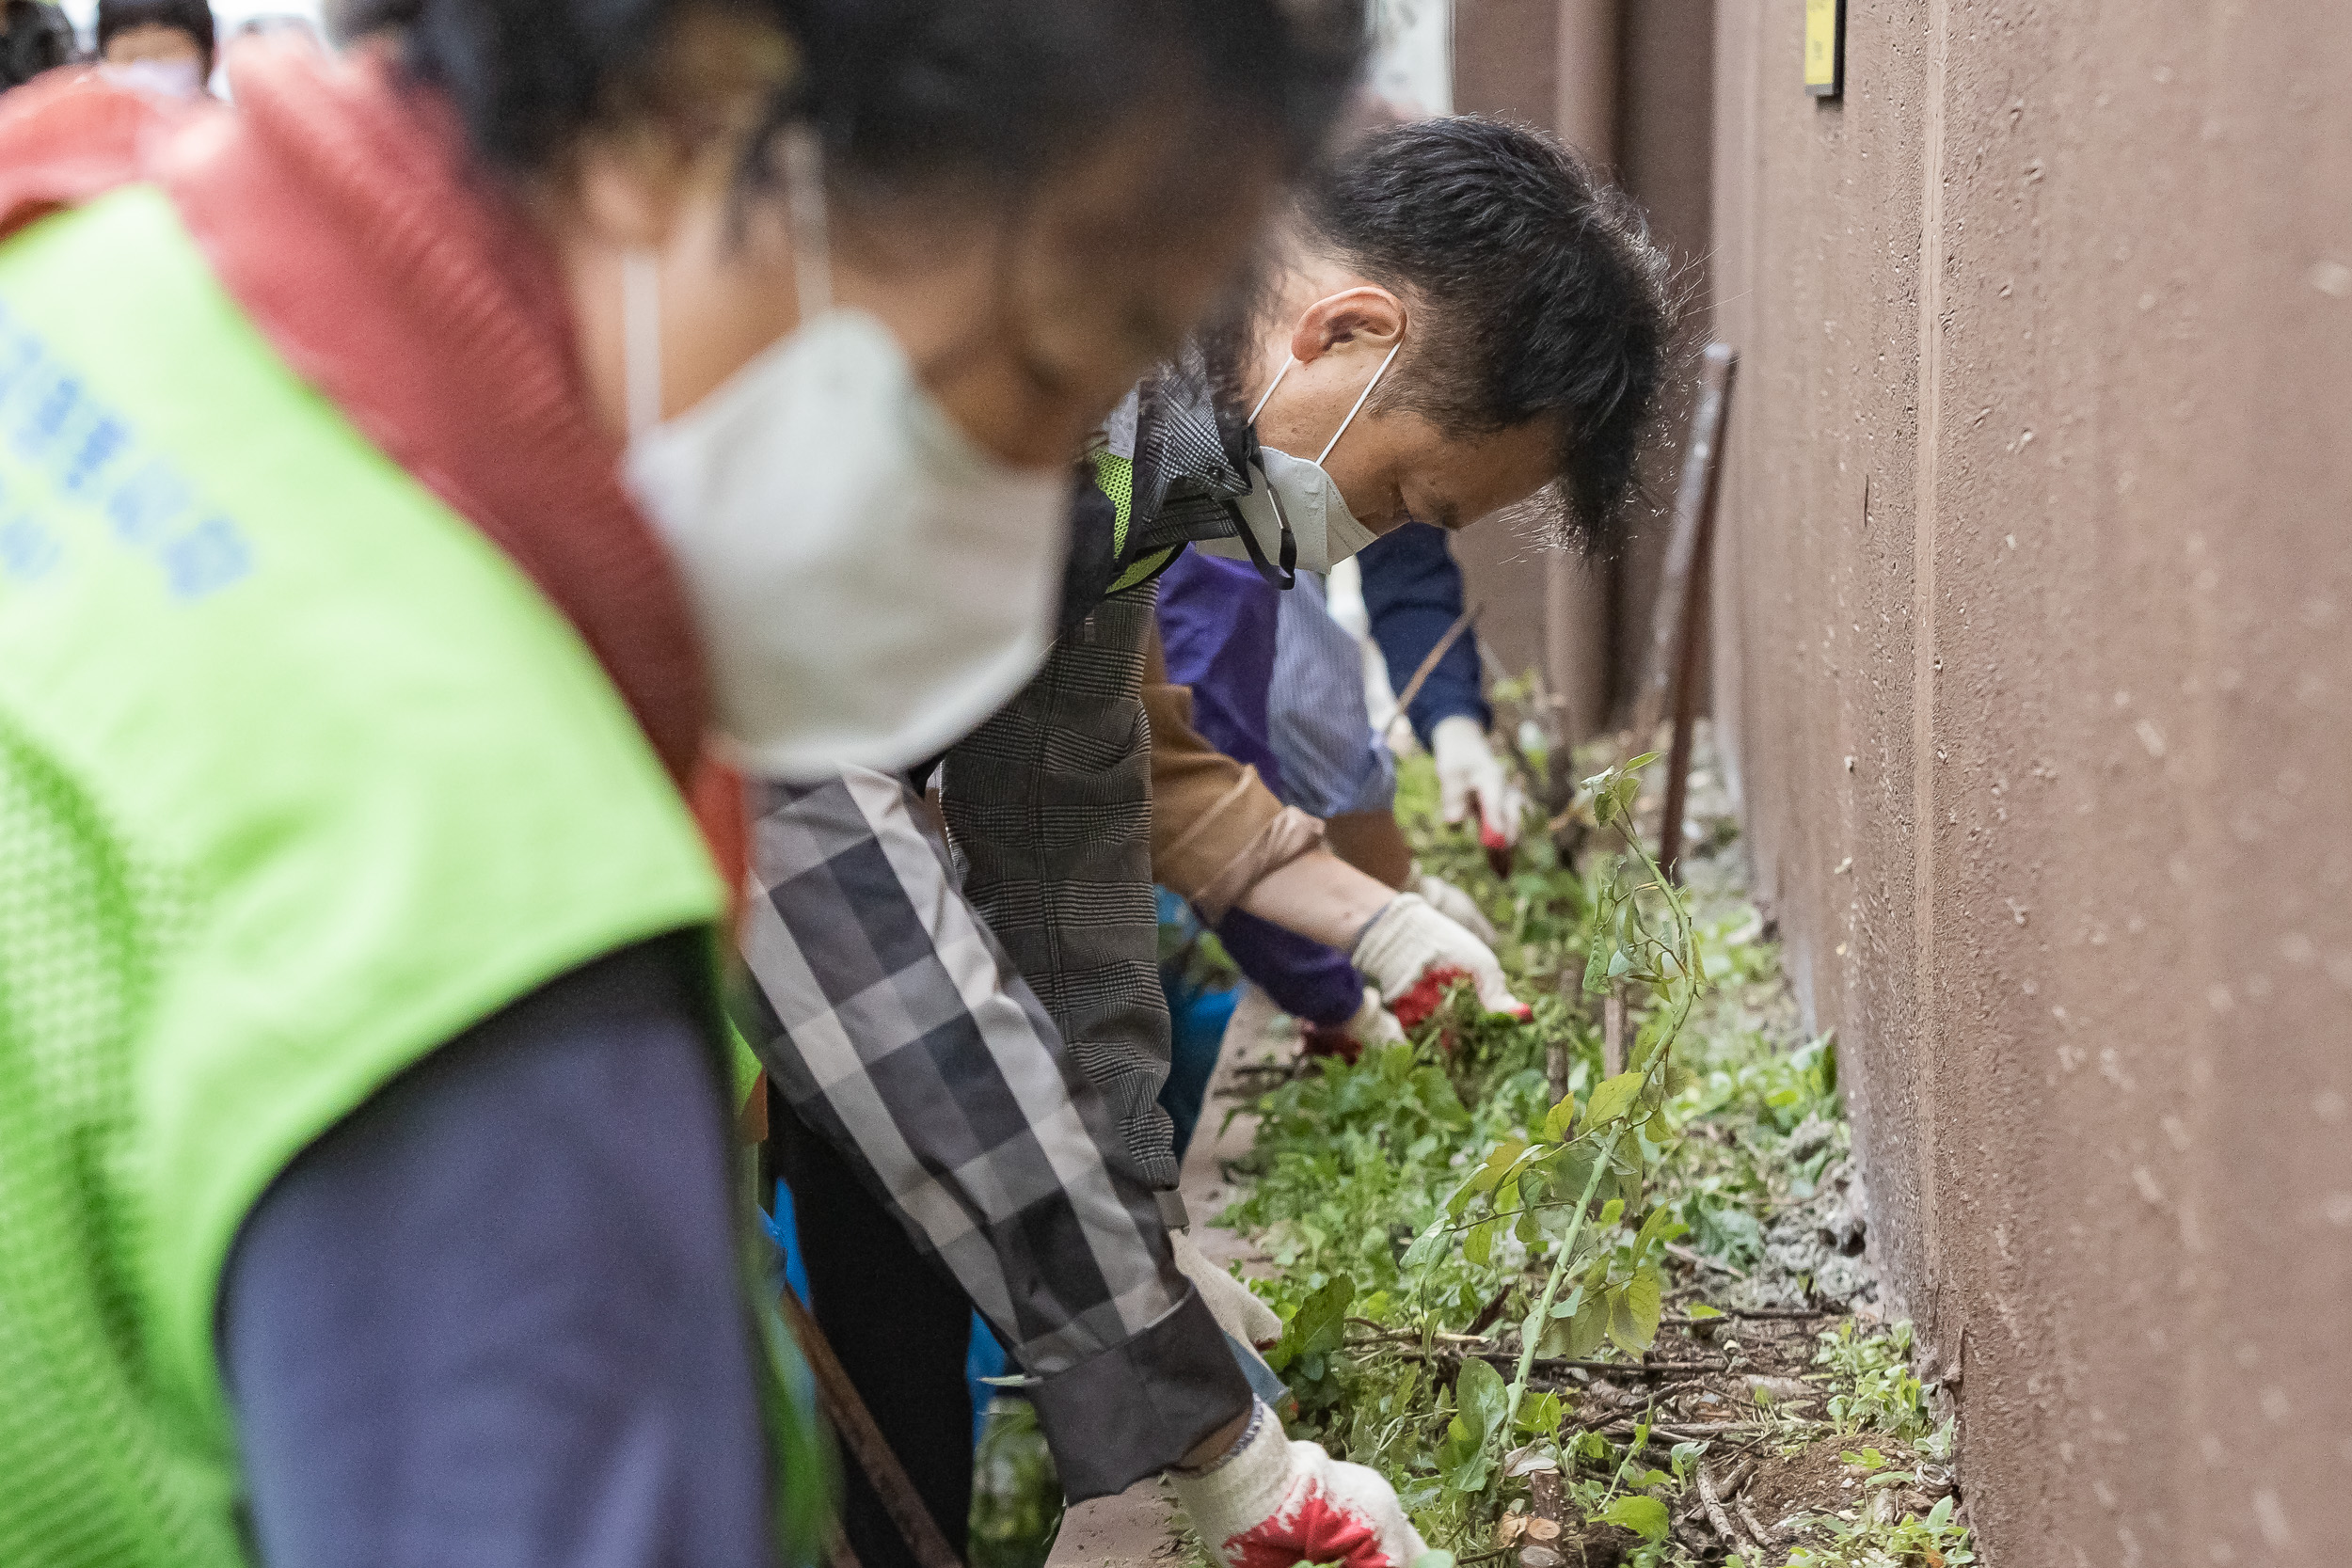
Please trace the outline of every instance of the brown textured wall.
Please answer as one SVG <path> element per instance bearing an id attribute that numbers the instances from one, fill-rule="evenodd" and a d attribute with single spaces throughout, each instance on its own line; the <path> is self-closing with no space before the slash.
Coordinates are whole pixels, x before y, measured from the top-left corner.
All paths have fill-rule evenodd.
<path id="1" fill-rule="evenodd" d="M 1753 847 L 1808 1006 L 1839 1033 L 1886 1268 L 1939 1355 L 1962 1349 L 1965 1476 L 1989 1560 L 2004 1566 L 2338 1563 L 2352 1526 L 2352 8 L 2338 0 L 1850 0 L 1846 99 L 1819 105 L 1800 87 L 1801 0 L 1723 5 L 1717 40 L 1716 278 L 1723 335 L 1742 350 L 1716 583 L 1716 708 L 1733 736 Z"/>
<path id="2" fill-rule="evenodd" d="M 1549 127 L 1557 109 L 1557 0 L 1456 0 L 1454 33 L 1454 93 L 1456 109 Z M 1505 519 L 1494 517 L 1455 537 L 1454 549 L 1464 570 L 1469 602 L 1481 608 L 1480 636 L 1503 668 L 1518 675 L 1543 663 L 1545 644 L 1544 541 Z"/>
<path id="3" fill-rule="evenodd" d="M 1674 378 L 1660 415 L 1660 436 L 1643 455 L 1629 542 L 1612 575 L 1610 697 L 1618 719 L 1624 720 L 1651 642 L 1651 625 L 1683 445 L 1695 398 L 1695 356 L 1712 332 L 1712 297 L 1707 284 L 1711 222 L 1713 44 L 1715 0 L 1641 0 L 1625 8 L 1622 39 L 1622 78 L 1618 93 L 1617 176 L 1645 211 L 1653 237 L 1673 263 L 1676 293 L 1682 305 L 1680 350 Z"/>
<path id="4" fill-rule="evenodd" d="M 1710 220 L 1713 0 L 1458 0 L 1455 24 L 1456 107 L 1555 128 L 1601 160 L 1647 210 L 1655 236 L 1672 258 L 1689 306 L 1687 335 L 1692 352 L 1707 340 L 1708 301 L 1703 282 Z M 1665 438 L 1646 455 L 1631 538 L 1620 557 L 1572 576 L 1565 609 L 1580 625 L 1576 654 L 1589 667 L 1578 686 L 1581 727 L 1588 732 L 1607 724 L 1639 677 L 1679 454 L 1679 436 L 1689 415 L 1689 374 L 1680 373 L 1661 425 Z M 1456 541 L 1473 600 L 1486 606 L 1481 633 L 1505 669 L 1521 672 L 1541 660 L 1545 641 L 1547 548 L 1541 536 L 1496 519 Z"/>

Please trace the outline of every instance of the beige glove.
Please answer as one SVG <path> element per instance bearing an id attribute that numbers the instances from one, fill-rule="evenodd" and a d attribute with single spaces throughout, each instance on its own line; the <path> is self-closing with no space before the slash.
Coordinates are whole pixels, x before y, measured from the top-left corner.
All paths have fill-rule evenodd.
<path id="1" fill-rule="evenodd" d="M 1169 1238 L 1176 1266 L 1194 1285 L 1221 1328 L 1233 1338 L 1249 1347 L 1268 1347 L 1279 1339 L 1284 1326 L 1277 1314 L 1237 1279 L 1207 1259 L 1186 1231 L 1170 1231 Z"/>
<path id="2" fill-rule="evenodd" d="M 1470 975 L 1482 1002 L 1490 1010 L 1527 1018 L 1531 1010 L 1512 994 L 1498 959 L 1488 946 L 1461 926 L 1440 913 L 1418 894 L 1401 894 L 1369 923 L 1356 943 L 1351 960 L 1394 1006 L 1431 970 L 1458 970 Z"/>
<path id="3" fill-rule="evenodd" d="M 1489 840 L 1514 845 L 1521 834 L 1526 801 L 1490 746 L 1486 732 L 1474 717 L 1456 714 L 1440 721 L 1431 730 L 1431 750 L 1439 785 L 1442 818 L 1449 825 L 1464 821 L 1474 800 Z"/>
<path id="4" fill-rule="evenodd" d="M 1406 1038 L 1404 1028 L 1385 1007 L 1378 988 L 1367 983 L 1359 1011 L 1341 1027 L 1361 1049 L 1402 1042 Z"/>
<path id="5" fill-rule="evenodd" d="M 1422 874 L 1417 879 L 1416 889 L 1431 906 L 1491 946 L 1498 937 L 1495 928 L 1468 893 L 1434 875 Z"/>
<path id="6" fill-rule="evenodd" d="M 1369 1467 L 1334 1460 L 1316 1443 L 1286 1440 L 1279 1419 L 1261 1402 L 1253 1412 L 1250 1428 L 1236 1449 L 1201 1472 L 1169 1471 L 1169 1479 L 1197 1532 L 1223 1568 L 1257 1568 L 1269 1564 L 1338 1564 L 1347 1568 L 1407 1568 L 1427 1550 L 1389 1483 Z"/>

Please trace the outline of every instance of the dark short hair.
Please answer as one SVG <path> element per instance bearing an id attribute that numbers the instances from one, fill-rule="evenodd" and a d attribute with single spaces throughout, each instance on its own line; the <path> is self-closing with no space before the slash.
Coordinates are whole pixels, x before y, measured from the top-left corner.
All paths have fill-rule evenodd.
<path id="1" fill-rule="evenodd" d="M 101 54 L 115 35 L 147 25 L 159 25 L 178 29 L 195 40 L 208 65 L 215 57 L 216 47 L 215 22 L 207 0 L 100 0 L 96 16 L 96 41 Z"/>
<path id="2" fill-rule="evenodd" d="M 1675 320 L 1665 257 L 1651 242 L 1640 208 L 1574 151 L 1548 134 L 1484 117 L 1464 116 L 1408 122 L 1372 132 L 1339 151 L 1309 180 L 1301 203 L 1308 243 L 1407 299 L 1416 324 L 1375 405 L 1419 412 L 1450 435 L 1489 434 L 1540 419 L 1558 420 L 1562 432 L 1558 481 L 1565 532 L 1586 551 L 1606 555 L 1617 549 L 1638 454 L 1660 397 Z"/>
<path id="3" fill-rule="evenodd" d="M 1022 190 L 1070 151 L 1086 150 L 1107 126 L 1174 93 L 1189 113 L 1169 130 L 1210 143 L 1206 126 L 1222 114 L 1234 128 L 1216 143 L 1268 150 L 1292 170 L 1315 155 L 1352 83 L 1360 47 L 1360 16 L 1340 0 L 354 0 L 340 17 L 343 32 L 396 31 L 409 71 L 447 92 L 485 160 L 511 172 L 540 171 L 651 76 L 670 30 L 691 3 L 777 24 L 798 42 L 806 64 L 797 83 L 771 106 L 771 127 L 796 119 L 814 120 L 827 148 L 829 175 L 856 184 L 992 194 Z"/>

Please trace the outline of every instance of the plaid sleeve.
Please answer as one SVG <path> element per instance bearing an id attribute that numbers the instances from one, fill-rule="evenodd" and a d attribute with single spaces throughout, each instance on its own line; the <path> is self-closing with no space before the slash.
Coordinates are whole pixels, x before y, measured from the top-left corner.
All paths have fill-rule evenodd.
<path id="1" fill-rule="evenodd" d="M 1101 1096 L 1067 1061 L 1046 1013 L 958 890 L 944 852 L 914 814 L 905 785 L 883 774 L 852 768 L 818 785 L 769 785 L 755 828 L 755 875 L 761 887 L 746 921 L 745 954 L 757 994 L 753 1044 L 803 1119 L 872 1169 L 885 1202 L 904 1216 L 921 1249 L 938 1254 L 1025 1367 L 1049 1374 L 1138 1333 L 1173 1307 L 1185 1288 L 1171 1263 L 1154 1195 L 1114 1175 L 1104 1154 L 1120 1147 Z"/>
<path id="2" fill-rule="evenodd" d="M 1100 1093 L 1072 1062 L 1040 1003 L 958 888 L 943 845 L 921 825 L 903 784 L 883 774 L 853 769 L 816 785 L 760 784 L 754 841 L 755 882 L 742 938 L 752 983 L 737 1010 L 742 1031 L 799 1115 L 845 1155 L 922 1249 L 945 1263 L 1025 1368 L 1044 1380 L 1030 1390 L 1071 1498 L 1111 1494 L 1168 1465 L 1248 1404 L 1250 1390 L 1206 1306 L 1175 1269 L 1155 1194 L 1120 1170 L 1120 1135 Z"/>

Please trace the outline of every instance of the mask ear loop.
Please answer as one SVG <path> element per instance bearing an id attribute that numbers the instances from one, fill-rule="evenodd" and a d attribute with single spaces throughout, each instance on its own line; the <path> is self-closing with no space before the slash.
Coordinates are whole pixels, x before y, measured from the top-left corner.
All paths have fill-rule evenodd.
<path id="1" fill-rule="evenodd" d="M 1267 475 L 1253 435 L 1251 461 L 1258 468 L 1278 520 L 1278 545 L 1279 567 L 1269 562 L 1247 519 L 1239 515 L 1238 509 L 1228 503 L 1245 549 L 1261 578 L 1279 591 L 1288 591 L 1295 585 L 1296 541 L 1278 495 Z M 1250 411 L 1249 422 L 1253 429 L 1258 416 L 1296 360 L 1290 357 Z"/>
<path id="2" fill-rule="evenodd" d="M 1268 479 L 1267 494 L 1276 513 L 1279 530 L 1279 567 L 1268 561 L 1247 519 L 1241 516 L 1232 501 L 1227 502 L 1244 547 L 1254 568 L 1264 581 L 1279 591 L 1287 591 L 1295 586 L 1296 543 L 1276 492 Z"/>
<path id="3" fill-rule="evenodd" d="M 832 281 L 828 211 L 824 184 L 822 148 L 813 127 L 798 122 L 784 131 L 783 147 L 787 190 L 787 214 L 794 247 L 795 283 L 801 324 L 805 325 L 832 309 Z"/>
<path id="4" fill-rule="evenodd" d="M 1350 409 L 1339 427 L 1316 459 L 1317 466 L 1321 467 L 1378 384 L 1402 347 L 1402 333 Z"/>
<path id="5" fill-rule="evenodd" d="M 633 439 L 645 435 L 662 422 L 662 388 L 660 261 L 651 249 L 636 248 L 622 257 L 622 271 L 625 402 L 629 435 Z"/>

